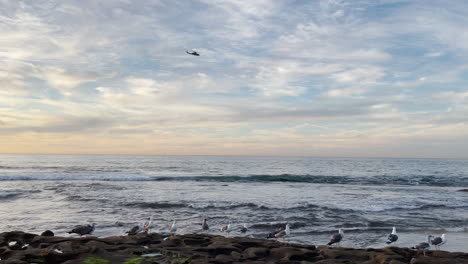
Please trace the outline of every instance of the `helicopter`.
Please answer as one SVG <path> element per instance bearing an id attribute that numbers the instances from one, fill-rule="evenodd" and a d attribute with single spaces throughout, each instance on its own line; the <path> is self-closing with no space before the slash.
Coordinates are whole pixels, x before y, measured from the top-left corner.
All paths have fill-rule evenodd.
<path id="1" fill-rule="evenodd" d="M 186 51 L 187 54 L 195 56 L 200 56 L 200 54 L 196 51 L 192 50 L 189 52 L 190 51 Z"/>

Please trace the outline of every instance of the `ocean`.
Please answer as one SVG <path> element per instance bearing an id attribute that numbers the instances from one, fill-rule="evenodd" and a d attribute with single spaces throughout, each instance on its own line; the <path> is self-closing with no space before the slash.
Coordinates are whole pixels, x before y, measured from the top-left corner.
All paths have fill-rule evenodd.
<path id="1" fill-rule="evenodd" d="M 394 225 L 400 238 L 394 246 L 409 247 L 423 241 L 428 234 L 439 235 L 446 233 L 449 241 L 441 249 L 468 252 L 468 192 L 459 191 L 468 188 L 468 160 L 444 159 L 412 159 L 277 157 L 213 156 L 140 156 L 118 155 L 13 155 L 1 154 L 0 162 L 0 232 L 16 230 L 39 233 L 49 229 L 57 235 L 68 235 L 67 231 L 79 224 L 96 223 L 95 236 L 124 235 L 126 230 L 152 216 L 156 226 L 152 232 L 163 232 L 172 221 L 176 219 L 179 234 L 201 232 L 201 221 L 207 216 L 211 234 L 221 234 L 218 228 L 230 222 L 234 229 L 230 236 L 244 236 L 238 230 L 244 223 L 250 228 L 246 236 L 264 238 L 270 232 L 283 227 L 288 222 L 291 226 L 290 242 L 323 245 L 338 228 L 343 228 L 345 233 L 341 246 L 361 248 L 386 246 L 385 242 Z"/>

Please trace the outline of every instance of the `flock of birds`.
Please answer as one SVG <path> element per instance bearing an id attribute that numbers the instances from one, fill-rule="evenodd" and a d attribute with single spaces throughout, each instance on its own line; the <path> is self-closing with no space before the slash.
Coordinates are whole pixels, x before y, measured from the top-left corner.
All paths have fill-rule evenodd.
<path id="1" fill-rule="evenodd" d="M 427 236 L 427 240 L 416 245 L 411 249 L 423 250 L 424 256 L 426 250 L 433 246 L 438 249 L 443 245 L 447 243 L 447 239 L 446 234 L 442 234 L 439 238 L 431 235 Z M 135 226 L 125 232 L 129 235 L 135 235 L 139 233 L 148 233 L 152 227 L 154 229 L 153 217 L 150 217 L 149 220 L 144 223 Z M 286 239 L 291 236 L 290 226 L 287 222 L 284 229 L 275 231 L 268 234 L 266 238 Z M 95 224 L 87 225 L 77 226 L 68 233 L 75 233 L 81 236 L 91 234 L 95 228 Z M 332 235 L 327 245 L 330 246 L 334 244 L 340 244 L 344 237 L 344 233 L 343 229 L 338 229 L 338 232 Z M 396 227 L 393 227 L 392 231 L 388 236 L 386 243 L 391 244 L 397 242 L 398 238 Z M 230 223 L 221 227 L 220 231 L 226 233 L 228 237 L 233 230 L 233 226 Z M 177 230 L 176 221 L 174 220 L 166 229 L 174 236 Z M 200 230 L 205 232 L 210 229 L 206 218 L 204 218 Z M 245 234 L 248 230 L 247 225 L 245 223 L 238 231 Z"/>

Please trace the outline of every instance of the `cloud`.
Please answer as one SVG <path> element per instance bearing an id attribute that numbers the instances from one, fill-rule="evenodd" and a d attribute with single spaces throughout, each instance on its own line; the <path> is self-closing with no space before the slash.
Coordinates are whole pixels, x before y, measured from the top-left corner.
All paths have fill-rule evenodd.
<path id="1" fill-rule="evenodd" d="M 356 68 L 348 70 L 333 74 L 332 77 L 336 82 L 343 83 L 350 83 L 369 84 L 376 83 L 377 80 L 385 76 L 384 72 L 380 68 L 376 67 L 367 67 L 365 68 Z"/>
<path id="2" fill-rule="evenodd" d="M 466 89 L 467 55 L 465 27 L 467 23 L 467 4 L 459 1 L 448 6 L 444 1 L 432 0 L 422 7 L 417 1 L 281 1 L 197 0 L 185 2 L 149 0 L 143 4 L 132 1 L 77 1 L 61 2 L 45 0 L 37 2 L 0 1 L 0 114 L 2 139 L 0 151 L 15 149 L 13 142 L 23 151 L 35 151 L 26 142 L 38 149 L 47 149 L 47 141 L 52 147 L 48 151 L 64 151 L 94 153 L 106 148 L 109 153 L 190 153 L 233 154 L 255 153 L 259 154 L 318 155 L 424 155 L 438 146 L 442 156 L 466 156 L 456 143 L 466 139 L 466 116 L 468 112 Z M 189 56 L 184 52 L 192 48 L 200 51 L 201 57 Z M 409 150 L 409 145 L 425 151 Z M 67 150 L 65 146 L 73 146 L 74 150 Z M 457 153 L 450 152 L 454 145 Z"/>

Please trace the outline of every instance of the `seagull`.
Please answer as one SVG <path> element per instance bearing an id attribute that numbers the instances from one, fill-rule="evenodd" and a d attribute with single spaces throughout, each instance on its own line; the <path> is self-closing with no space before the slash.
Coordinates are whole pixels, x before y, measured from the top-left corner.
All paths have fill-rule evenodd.
<path id="1" fill-rule="evenodd" d="M 242 233 L 246 233 L 248 230 L 247 226 L 245 225 L 247 224 L 243 224 L 243 227 L 241 227 L 240 232 Z"/>
<path id="2" fill-rule="evenodd" d="M 398 240 L 398 236 L 396 231 L 396 227 L 393 227 L 392 233 L 390 234 L 389 235 L 387 240 L 386 243 L 389 244 L 396 242 Z"/>
<path id="3" fill-rule="evenodd" d="M 192 51 L 188 52 L 190 51 L 186 51 L 187 54 L 195 56 L 199 56 L 201 55 L 197 52 L 193 50 Z"/>
<path id="4" fill-rule="evenodd" d="M 342 229 L 340 229 L 342 228 L 338 229 L 338 233 L 333 234 L 330 239 L 330 241 L 327 245 L 329 246 L 335 243 L 340 243 L 340 242 L 343 238 L 344 237 L 344 233 Z"/>
<path id="5" fill-rule="evenodd" d="M 447 234 L 442 234 L 441 237 L 436 237 L 430 241 L 432 245 L 434 245 L 436 249 L 440 250 L 440 246 L 445 244 L 447 242 L 446 235 Z"/>
<path id="6" fill-rule="evenodd" d="M 224 226 L 219 230 L 222 232 L 226 232 L 228 237 L 229 235 L 229 234 L 232 230 L 231 224 L 230 223 Z"/>
<path id="7" fill-rule="evenodd" d="M 420 250 L 424 250 L 423 251 L 424 256 L 426 256 L 426 250 L 430 248 L 430 246 L 431 238 L 433 237 L 432 235 L 428 235 L 427 238 L 427 242 L 422 242 L 417 245 L 416 244 L 412 249 Z"/>
<path id="8" fill-rule="evenodd" d="M 77 226 L 69 232 L 68 232 L 69 234 L 74 233 L 75 233 L 81 236 L 85 235 L 90 234 L 94 231 L 95 227 L 96 224 L 94 223 L 91 225 L 85 225 Z"/>
<path id="9" fill-rule="evenodd" d="M 140 232 L 144 233 L 148 233 L 150 229 L 154 227 L 153 222 L 153 217 L 152 215 L 149 219 L 149 221 L 144 223 L 142 230 Z"/>
<path id="10" fill-rule="evenodd" d="M 171 226 L 168 227 L 170 228 L 168 228 L 170 232 L 173 236 L 176 232 L 177 231 L 176 222 L 176 221 L 174 220 Z"/>
<path id="11" fill-rule="evenodd" d="M 286 237 L 290 236 L 290 225 L 288 224 L 286 224 L 285 229 L 279 232 L 275 233 L 274 237 L 277 238 L 283 238 L 283 241 Z"/>
<path id="12" fill-rule="evenodd" d="M 207 231 L 209 228 L 208 224 L 207 223 L 207 219 L 205 218 L 204 217 L 202 225 L 202 229 L 203 231 Z"/>

